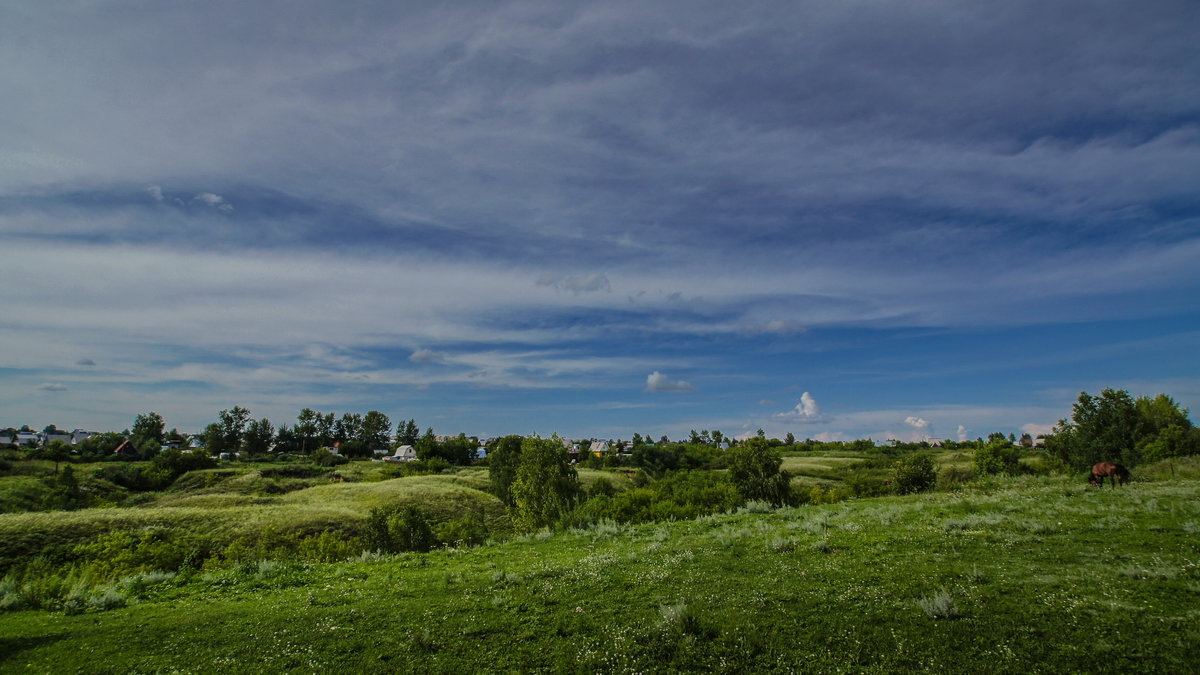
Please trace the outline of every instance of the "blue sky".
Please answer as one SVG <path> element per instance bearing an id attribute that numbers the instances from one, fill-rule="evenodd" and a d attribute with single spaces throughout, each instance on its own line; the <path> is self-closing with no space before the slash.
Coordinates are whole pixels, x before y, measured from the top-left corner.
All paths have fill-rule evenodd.
<path id="1" fill-rule="evenodd" d="M 606 3 L 112 2 L 7 3 L 0 15 L 0 405 L 0 424 L 120 429 L 151 409 L 182 430 L 198 430 L 234 404 L 283 424 L 304 407 L 336 412 L 377 410 L 443 433 L 685 437 L 689 429 L 835 439 L 949 437 L 1049 430 L 1081 392 L 1113 387 L 1200 403 L 1200 5 L 1192 1 Z"/>

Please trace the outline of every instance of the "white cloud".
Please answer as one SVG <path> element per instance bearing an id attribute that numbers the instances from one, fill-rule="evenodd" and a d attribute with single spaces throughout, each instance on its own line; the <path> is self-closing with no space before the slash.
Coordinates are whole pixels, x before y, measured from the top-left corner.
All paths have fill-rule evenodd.
<path id="1" fill-rule="evenodd" d="M 966 427 L 960 424 L 957 429 L 957 438 L 959 442 L 964 442 L 968 440 L 968 431 Z"/>
<path id="2" fill-rule="evenodd" d="M 809 392 L 805 391 L 801 396 L 800 400 L 792 410 L 775 414 L 776 418 L 804 424 L 808 424 L 823 423 L 829 421 L 828 417 L 822 415 L 819 405 L 815 399 Z"/>
<path id="3" fill-rule="evenodd" d="M 409 361 L 417 363 L 426 363 L 443 362 L 447 356 L 444 353 L 425 348 L 414 351 L 409 357 Z"/>
<path id="4" fill-rule="evenodd" d="M 160 202 L 164 200 L 164 195 L 161 186 L 157 185 L 151 185 L 146 188 L 147 193 L 156 201 Z"/>
<path id="5" fill-rule="evenodd" d="M 645 391 L 661 393 L 661 392 L 680 393 L 691 392 L 695 391 L 695 387 L 683 380 L 670 380 L 667 375 L 655 370 L 654 372 L 647 376 Z"/>
<path id="6" fill-rule="evenodd" d="M 922 418 L 914 416 L 909 416 L 905 418 L 905 423 L 917 429 L 922 429 L 928 426 L 928 421 Z"/>
<path id="7" fill-rule="evenodd" d="M 1023 433 L 1027 433 L 1035 438 L 1041 435 L 1048 435 L 1052 433 L 1054 425 L 1033 423 L 1028 423 L 1021 426 L 1020 429 Z"/>
<path id="8" fill-rule="evenodd" d="M 225 213 L 231 213 L 235 208 L 219 195 L 206 192 L 197 194 L 194 199 Z"/>

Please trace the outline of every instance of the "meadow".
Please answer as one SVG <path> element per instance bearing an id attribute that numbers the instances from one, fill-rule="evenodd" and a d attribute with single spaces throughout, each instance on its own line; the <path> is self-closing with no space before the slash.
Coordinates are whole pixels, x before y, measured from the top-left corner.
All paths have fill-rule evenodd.
<path id="1" fill-rule="evenodd" d="M 426 553 L 384 554 L 345 550 L 324 563 L 318 554 L 269 555 L 253 541 L 293 533 L 336 532 L 353 539 L 373 506 L 405 499 L 446 516 L 476 508 L 500 523 L 503 509 L 484 491 L 486 471 L 470 468 L 448 475 L 390 478 L 368 462 L 339 467 L 340 479 L 270 477 L 270 467 L 214 471 L 220 478 L 182 477 L 183 488 L 130 507 L 0 515 L 0 547 L 43 545 L 44 552 L 82 551 L 118 531 L 139 538 L 149 531 L 188 532 L 241 554 L 209 557 L 210 564 L 153 570 L 137 559 L 74 580 L 77 598 L 48 610 L 10 607 L 0 614 L 0 670 L 30 672 L 308 672 L 322 670 L 365 672 L 624 672 L 667 671 L 766 672 L 1194 672 L 1200 669 L 1200 483 L 1195 458 L 1145 468 L 1129 486 L 1099 491 L 1075 475 L 983 478 L 918 495 L 863 498 L 777 509 L 754 501 L 734 511 L 671 522 L 630 525 L 604 521 L 570 529 L 515 535 L 497 530 L 482 546 L 449 546 Z M 864 458 L 788 457 L 792 470 L 814 465 L 797 481 L 834 486 Z M 92 551 L 91 565 L 124 549 L 116 541 Z M 8 576 L 0 597 L 19 597 L 21 580 Z M 583 470 L 584 483 L 608 476 L 608 472 Z M 265 482 L 298 479 L 284 491 Z"/>

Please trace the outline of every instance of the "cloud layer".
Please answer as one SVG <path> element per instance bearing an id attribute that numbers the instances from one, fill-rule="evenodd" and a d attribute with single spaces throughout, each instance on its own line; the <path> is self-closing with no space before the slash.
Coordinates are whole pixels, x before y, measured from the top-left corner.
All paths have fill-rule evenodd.
<path id="1" fill-rule="evenodd" d="M 1193 183 L 1200 161 L 1200 50 L 1189 27 L 1200 24 L 1196 2 L 1010 2 L 1001 7 L 940 0 L 919 5 L 755 2 L 745 6 L 618 2 L 581 6 L 549 2 L 367 4 L 353 9 L 311 2 L 215 0 L 150 6 L 72 4 L 0 10 L 0 85 L 6 93 L 5 124 L 0 127 L 0 385 L 0 405 L 17 423 L 125 427 L 136 413 L 170 402 L 176 425 L 197 428 L 234 403 L 280 418 L 306 407 L 386 409 L 458 432 L 558 431 L 580 435 L 792 425 L 832 437 L 1054 424 L 1080 389 L 1165 384 L 1187 406 L 1200 378 L 1190 358 L 1200 326 L 1192 299 L 1200 292 L 1200 206 Z M 774 415 L 756 409 L 759 399 L 795 401 L 797 382 L 808 388 L 794 409 Z M 947 416 L 959 406 L 993 415 Z"/>

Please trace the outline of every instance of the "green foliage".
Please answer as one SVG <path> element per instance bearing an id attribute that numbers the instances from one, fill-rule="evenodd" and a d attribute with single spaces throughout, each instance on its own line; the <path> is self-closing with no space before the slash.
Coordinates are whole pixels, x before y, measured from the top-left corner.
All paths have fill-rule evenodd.
<path id="1" fill-rule="evenodd" d="M 162 416 L 154 411 L 136 417 L 132 428 L 130 442 L 141 450 L 142 446 L 153 447 L 156 452 L 161 445 L 164 439 L 165 422 Z"/>
<path id="2" fill-rule="evenodd" d="M 523 530 L 530 531 L 555 525 L 574 508 L 582 494 L 576 470 L 570 464 L 568 453 L 558 438 L 545 439 L 527 437 L 522 440 L 519 463 L 511 490 L 514 506 L 516 525 Z"/>
<path id="3" fill-rule="evenodd" d="M 728 479 L 717 473 L 704 471 L 680 471 L 669 473 L 662 478 L 648 482 L 643 486 L 616 493 L 603 488 L 596 490 L 594 484 L 592 496 L 571 515 L 572 524 L 581 525 L 610 521 L 620 523 L 634 523 L 691 519 L 700 516 L 731 511 L 743 503 L 742 496 Z"/>
<path id="4" fill-rule="evenodd" d="M 937 481 L 937 473 L 933 460 L 929 455 L 922 453 L 916 453 L 896 460 L 893 465 L 892 472 L 892 485 L 896 494 L 907 494 L 923 492 L 933 489 Z"/>
<path id="5" fill-rule="evenodd" d="M 492 492 L 507 505 L 511 507 L 515 505 L 511 489 L 516 477 L 517 471 L 520 461 L 522 437 L 514 435 L 509 435 L 494 441 L 488 449 L 488 469 Z"/>
<path id="6" fill-rule="evenodd" d="M 397 507 L 371 509 L 364 531 L 364 541 L 369 550 L 385 552 L 428 552 L 438 544 L 428 520 L 420 509 L 412 505 L 404 505 Z"/>
<path id="7" fill-rule="evenodd" d="M 81 489 L 73 467 L 68 465 L 55 477 L 53 489 L 47 499 L 47 507 L 54 509 L 62 509 L 66 510 L 78 508 L 84 505 L 85 497 Z"/>
<path id="8" fill-rule="evenodd" d="M 310 460 L 315 464 L 322 467 L 330 467 L 342 465 L 349 462 L 348 458 L 332 452 L 326 448 L 319 448 L 312 451 L 310 455 Z"/>
<path id="9" fill-rule="evenodd" d="M 1132 468 L 1145 458 L 1149 461 L 1200 452 L 1200 437 L 1193 433 L 1193 426 L 1186 413 L 1171 397 L 1161 394 L 1153 398 L 1143 396 L 1134 401 L 1127 391 L 1106 389 L 1097 397 L 1082 391 L 1074 406 L 1071 420 L 1060 420 L 1054 435 L 1048 439 L 1048 448 L 1075 470 L 1085 470 L 1100 461 L 1115 461 Z"/>
<path id="10" fill-rule="evenodd" d="M 790 475 L 785 471 L 779 470 L 783 460 L 776 450 L 772 449 L 763 438 L 752 438 L 729 451 L 729 474 L 731 481 L 745 500 L 764 500 L 776 505 L 793 504 L 794 498 L 790 486 Z"/>
<path id="11" fill-rule="evenodd" d="M 984 475 L 1004 474 L 1016 475 L 1022 471 L 1019 449 L 1005 438 L 999 438 L 991 441 L 976 450 L 974 464 L 977 472 Z"/>

